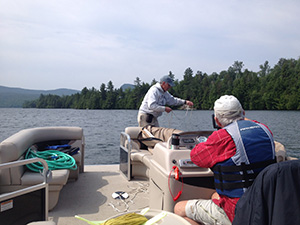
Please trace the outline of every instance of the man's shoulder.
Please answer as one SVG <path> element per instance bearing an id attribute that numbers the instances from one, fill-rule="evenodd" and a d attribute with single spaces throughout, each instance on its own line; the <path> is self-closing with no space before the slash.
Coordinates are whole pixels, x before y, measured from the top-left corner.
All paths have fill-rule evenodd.
<path id="1" fill-rule="evenodd" d="M 228 132 L 227 133 L 226 129 L 221 128 L 221 129 L 214 131 L 211 135 L 211 137 L 215 138 L 219 137 L 218 138 L 228 137 L 230 136 Z"/>
<path id="2" fill-rule="evenodd" d="M 152 85 L 149 90 L 151 90 L 153 92 L 163 92 L 163 91 L 161 87 L 160 83 L 155 83 L 157 84 Z"/>

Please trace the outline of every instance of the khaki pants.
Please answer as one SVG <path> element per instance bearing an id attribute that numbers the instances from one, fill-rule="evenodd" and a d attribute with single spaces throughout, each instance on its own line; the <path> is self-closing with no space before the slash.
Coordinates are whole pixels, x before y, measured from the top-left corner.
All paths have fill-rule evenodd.
<path id="1" fill-rule="evenodd" d="M 211 200 L 208 200 L 201 199 L 197 200 L 189 200 L 186 205 L 185 210 L 187 217 L 190 218 L 195 221 L 200 222 L 203 224 L 227 225 L 231 225 L 231 223 L 224 210 L 217 205 Z"/>
<path id="2" fill-rule="evenodd" d="M 149 147 L 154 147 L 155 144 L 162 141 L 165 142 L 167 142 L 172 135 L 176 133 L 177 134 L 182 132 L 183 131 L 171 128 L 158 127 L 154 127 L 151 125 L 147 125 L 142 129 L 147 129 L 155 138 L 156 139 L 151 139 L 150 136 L 147 135 L 147 133 L 142 131 L 138 138 L 139 139 L 143 141 L 141 142 L 144 144 Z M 145 140 L 142 139 L 147 139 Z M 161 140 L 156 140 L 159 139 Z"/>
<path id="3" fill-rule="evenodd" d="M 143 128 L 147 129 L 155 138 L 161 139 L 164 142 L 168 141 L 171 136 L 175 133 L 177 134 L 183 132 L 180 130 L 175 129 L 171 128 L 157 127 L 150 126 L 152 125 L 148 125 Z M 143 137 L 146 138 L 148 137 L 144 135 L 144 133 L 143 132 Z"/>
<path id="4" fill-rule="evenodd" d="M 159 125 L 158 121 L 156 117 L 153 117 L 151 123 L 149 123 L 145 120 L 147 120 L 147 114 L 143 113 L 140 113 L 139 111 L 138 115 L 138 119 L 137 117 L 138 121 L 139 127 L 143 127 L 147 125 L 151 125 L 157 127 L 159 127 Z"/>

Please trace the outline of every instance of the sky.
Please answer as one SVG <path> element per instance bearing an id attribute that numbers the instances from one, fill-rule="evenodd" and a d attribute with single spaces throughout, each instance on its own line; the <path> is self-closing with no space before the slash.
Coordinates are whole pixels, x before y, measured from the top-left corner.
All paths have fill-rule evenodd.
<path id="1" fill-rule="evenodd" d="M 272 68 L 281 58 L 298 59 L 300 55 L 300 0 L 294 0 L 143 0 L 0 0 L 0 85 L 4 86 L 40 90 L 51 90 L 61 88 L 67 88 L 81 90 L 85 87 L 99 89 L 102 83 L 107 84 L 111 80 L 115 88 L 119 88 L 124 82 L 133 84 L 137 77 L 143 82 L 150 83 L 171 72 L 175 75 L 175 79 L 182 80 L 186 69 L 191 68 L 196 75 L 197 70 L 207 74 L 218 73 L 229 68 L 236 60 L 244 63 L 244 68 L 256 72 L 260 71 L 259 67 L 267 60 Z"/>

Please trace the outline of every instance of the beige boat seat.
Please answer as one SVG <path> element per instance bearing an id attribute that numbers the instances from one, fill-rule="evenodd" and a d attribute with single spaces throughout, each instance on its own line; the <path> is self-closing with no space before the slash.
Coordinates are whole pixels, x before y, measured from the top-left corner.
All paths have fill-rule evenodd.
<path id="1" fill-rule="evenodd" d="M 84 137 L 82 128 L 76 127 L 42 127 L 40 128 L 25 129 L 13 135 L 0 143 L 0 163 L 4 163 L 16 161 L 24 159 L 24 155 L 28 148 L 40 142 L 59 140 L 72 140 L 77 146 L 81 145 L 81 154 L 78 165 L 79 169 L 75 173 L 75 180 L 79 171 L 82 170 L 84 164 L 83 159 L 81 161 L 81 156 L 83 156 L 84 148 Z M 22 166 L 9 169 L 4 169 L 0 171 L 0 193 L 6 193 L 39 183 L 43 181 L 42 174 L 30 171 L 26 166 Z M 68 181 L 70 174 L 70 170 L 66 169 L 54 170 L 53 169 L 51 179 L 48 180 L 49 186 L 49 210 L 53 209 L 56 205 L 58 201 L 60 192 L 63 187 Z"/>
<path id="2" fill-rule="evenodd" d="M 140 127 L 128 127 L 125 129 L 125 133 L 127 133 L 130 137 L 132 141 L 132 153 L 131 157 L 133 161 L 143 161 L 145 156 L 148 155 L 152 155 L 152 149 L 153 148 L 141 149 L 141 144 L 139 140 L 138 141 L 142 128 Z"/>
<path id="3" fill-rule="evenodd" d="M 129 135 L 131 140 L 131 148 L 130 159 L 131 159 L 130 163 L 132 167 L 131 173 L 132 177 L 148 178 L 149 174 L 150 162 L 152 155 L 151 151 L 150 151 L 146 149 L 141 149 L 141 145 L 139 141 L 138 142 L 138 138 L 142 129 L 141 127 L 129 127 L 125 128 L 125 133 Z"/>
<path id="4" fill-rule="evenodd" d="M 132 176 L 138 176 L 149 177 L 149 171 L 151 160 L 153 156 L 153 150 L 155 145 L 160 142 L 165 142 L 175 133 L 180 133 L 183 131 L 170 128 L 158 127 L 153 127 L 149 125 L 145 127 L 129 127 L 125 128 L 125 133 L 129 135 L 131 140 L 131 154 L 130 156 L 132 168 Z"/>

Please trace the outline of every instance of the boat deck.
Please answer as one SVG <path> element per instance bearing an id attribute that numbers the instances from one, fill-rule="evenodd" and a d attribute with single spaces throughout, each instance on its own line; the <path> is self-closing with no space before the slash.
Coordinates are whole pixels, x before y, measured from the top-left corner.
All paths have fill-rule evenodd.
<path id="1" fill-rule="evenodd" d="M 49 220 L 53 220 L 58 225 L 86 225 L 87 223 L 74 217 L 76 215 L 92 221 L 96 221 L 103 220 L 126 211 L 140 210 L 149 206 L 149 181 L 138 181 L 136 180 L 128 182 L 126 178 L 119 172 L 119 165 L 88 165 L 84 167 L 85 172 L 80 174 L 78 181 L 72 181 L 65 185 L 60 193 L 59 202 L 53 210 L 49 212 Z M 112 194 L 117 191 L 125 191 L 129 196 L 126 200 L 113 199 Z"/>

